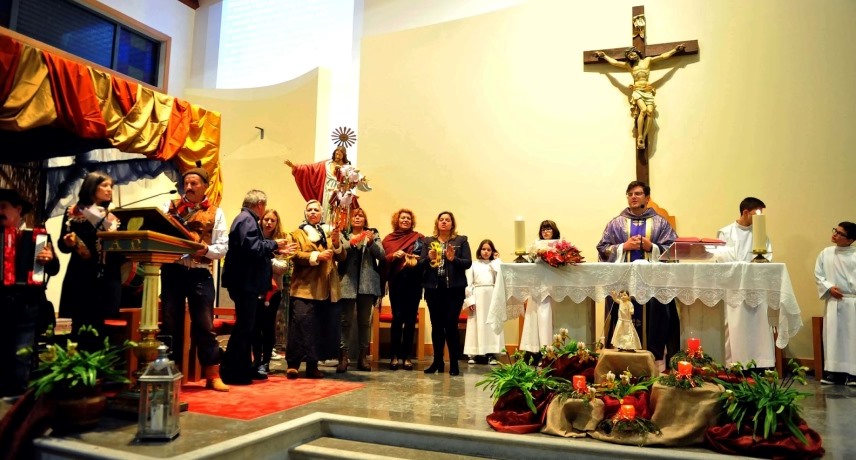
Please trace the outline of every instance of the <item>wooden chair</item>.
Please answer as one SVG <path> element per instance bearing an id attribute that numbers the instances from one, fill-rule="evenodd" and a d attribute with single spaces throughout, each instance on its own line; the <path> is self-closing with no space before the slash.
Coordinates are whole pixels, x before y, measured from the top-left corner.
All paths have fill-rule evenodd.
<path id="1" fill-rule="evenodd" d="M 138 327 L 140 323 L 141 311 L 139 307 L 120 308 L 118 318 L 104 320 L 105 332 L 115 338 L 114 343 L 118 343 L 127 339 L 139 343 L 141 337 L 139 331 Z M 133 379 L 138 366 L 138 360 L 134 349 L 130 349 L 125 352 L 126 375 L 129 379 Z"/>
<path id="2" fill-rule="evenodd" d="M 201 364 L 198 360 L 197 349 L 196 344 L 192 342 L 190 335 L 189 317 L 189 313 L 186 313 L 185 321 L 186 321 L 184 344 L 182 372 L 184 374 L 183 383 L 200 381 L 204 377 Z M 226 335 L 230 334 L 235 324 L 236 319 L 234 307 L 215 307 L 213 310 L 213 327 L 214 331 L 217 336 Z"/>
<path id="3" fill-rule="evenodd" d="M 813 364 L 816 381 L 820 381 L 823 377 L 823 362 L 824 358 L 823 347 L 823 326 L 824 318 L 821 316 L 813 316 L 812 321 Z"/>
<path id="4" fill-rule="evenodd" d="M 379 353 L 380 349 L 380 329 L 388 329 L 391 327 L 392 317 L 391 307 L 388 305 L 382 305 L 378 311 L 375 311 L 372 317 L 372 340 L 370 346 L 370 353 L 373 361 L 379 361 L 380 357 Z M 427 313 L 424 308 L 419 308 L 417 315 L 416 334 L 416 356 L 417 360 L 423 359 L 425 354 L 424 350 L 426 325 L 425 317 Z"/>

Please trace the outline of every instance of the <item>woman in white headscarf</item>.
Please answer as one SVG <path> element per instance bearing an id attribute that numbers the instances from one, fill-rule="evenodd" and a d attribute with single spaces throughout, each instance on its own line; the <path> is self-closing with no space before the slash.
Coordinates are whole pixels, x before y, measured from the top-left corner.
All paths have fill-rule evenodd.
<path id="1" fill-rule="evenodd" d="M 290 288 L 291 304 L 291 316 L 286 354 L 287 364 L 287 378 L 292 379 L 298 378 L 298 369 L 301 362 L 306 362 L 306 378 L 323 378 L 324 374 L 318 368 L 318 361 L 336 357 L 339 350 L 340 335 L 339 310 L 335 304 L 340 298 L 339 277 L 336 264 L 345 260 L 347 256 L 339 229 L 321 224 L 323 214 L 321 203 L 315 199 L 306 203 L 304 222 L 290 235 L 299 248 L 293 257 L 294 267 Z"/>

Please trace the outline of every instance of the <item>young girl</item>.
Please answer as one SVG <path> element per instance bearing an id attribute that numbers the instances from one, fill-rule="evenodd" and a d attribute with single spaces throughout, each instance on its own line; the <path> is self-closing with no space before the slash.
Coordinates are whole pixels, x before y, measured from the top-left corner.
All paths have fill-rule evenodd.
<path id="1" fill-rule="evenodd" d="M 552 344 L 553 336 L 553 315 L 551 299 L 549 297 L 542 299 L 530 299 L 526 307 L 521 337 L 520 350 L 536 354 L 540 352 L 541 347 Z M 530 251 L 533 260 L 538 260 L 537 250 L 547 248 L 547 243 L 561 238 L 559 229 L 553 220 L 544 220 L 539 227 L 539 239 L 532 244 Z"/>
<path id="2" fill-rule="evenodd" d="M 498 364 L 495 355 L 504 349 L 504 331 L 496 335 L 486 322 L 494 285 L 500 263 L 499 256 L 492 241 L 486 238 L 480 244 L 477 253 L 477 258 L 470 269 L 466 273 L 468 283 L 464 305 L 468 308 L 468 314 L 464 353 L 469 355 L 469 364 L 475 364 L 474 355 L 483 355 L 487 356 L 491 365 Z"/>

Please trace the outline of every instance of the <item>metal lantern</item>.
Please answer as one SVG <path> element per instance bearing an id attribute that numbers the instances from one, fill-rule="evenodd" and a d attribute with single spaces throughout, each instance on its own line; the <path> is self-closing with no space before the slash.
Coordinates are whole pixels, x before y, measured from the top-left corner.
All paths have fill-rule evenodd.
<path id="1" fill-rule="evenodd" d="M 139 379 L 140 393 L 137 438 L 141 440 L 170 440 L 176 437 L 180 432 L 179 419 L 180 408 L 179 397 L 182 374 L 177 369 L 174 363 L 168 359 L 168 347 L 164 345 L 159 345 L 157 359 L 150 363 L 145 371 Z"/>

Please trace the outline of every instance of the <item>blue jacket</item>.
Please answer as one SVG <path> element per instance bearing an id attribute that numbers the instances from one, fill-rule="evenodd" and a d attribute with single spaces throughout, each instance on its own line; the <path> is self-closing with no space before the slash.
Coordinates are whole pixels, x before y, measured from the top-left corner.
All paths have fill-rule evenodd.
<path id="1" fill-rule="evenodd" d="M 222 275 L 222 286 L 230 290 L 241 290 L 263 295 L 270 289 L 272 277 L 272 266 L 271 259 L 274 255 L 277 245 L 275 241 L 265 239 L 257 216 L 245 206 L 232 223 L 229 235 L 229 242 Z"/>

